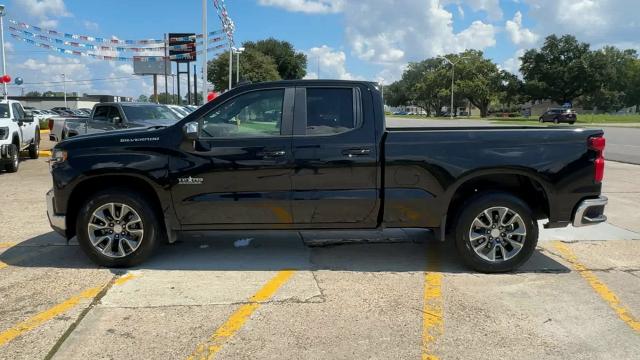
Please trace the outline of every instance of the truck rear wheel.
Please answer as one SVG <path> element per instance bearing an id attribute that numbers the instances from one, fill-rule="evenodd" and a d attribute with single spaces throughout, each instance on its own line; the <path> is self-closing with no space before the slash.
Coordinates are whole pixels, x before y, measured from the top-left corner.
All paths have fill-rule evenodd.
<path id="1" fill-rule="evenodd" d="M 19 158 L 19 151 L 18 147 L 14 144 L 10 144 L 12 145 L 9 145 L 8 153 L 10 154 L 10 158 L 9 163 L 5 164 L 5 169 L 7 172 L 14 173 L 18 171 L 20 159 Z"/>
<path id="2" fill-rule="evenodd" d="M 538 226 L 528 205 L 520 199 L 510 194 L 501 192 L 489 192 L 472 197 L 464 206 L 457 219 L 455 231 L 455 240 L 457 249 L 464 262 L 470 267 L 478 271 L 488 273 L 495 273 L 511 271 L 519 267 L 529 259 L 536 247 L 538 239 Z"/>
<path id="3" fill-rule="evenodd" d="M 84 252 L 97 264 L 107 267 L 130 267 L 141 263 L 152 255 L 162 235 L 162 226 L 152 204 L 144 197 L 134 192 L 123 189 L 107 189 L 95 194 L 88 199 L 79 211 L 76 226 L 76 231 L 79 243 Z"/>

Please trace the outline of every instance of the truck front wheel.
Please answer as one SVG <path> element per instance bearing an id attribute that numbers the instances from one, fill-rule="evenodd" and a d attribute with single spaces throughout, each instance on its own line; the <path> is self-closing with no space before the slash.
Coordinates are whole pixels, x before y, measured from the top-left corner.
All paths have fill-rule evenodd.
<path id="1" fill-rule="evenodd" d="M 528 205 L 520 199 L 510 194 L 501 192 L 490 192 L 475 196 L 468 201 L 458 216 L 455 231 L 456 248 L 464 261 L 468 266 L 480 272 L 493 273 L 512 271 L 520 266 L 530 258 L 537 245 L 538 237 L 538 226 Z"/>
<path id="2" fill-rule="evenodd" d="M 95 194 L 88 199 L 79 211 L 76 228 L 79 243 L 84 252 L 97 264 L 107 267 L 130 267 L 141 263 L 152 254 L 157 244 L 163 228 L 151 203 L 144 197 L 134 192 L 123 189 L 107 189 Z"/>
<path id="3" fill-rule="evenodd" d="M 8 152 L 10 155 L 9 163 L 5 164 L 5 169 L 7 172 L 14 173 L 18 171 L 20 159 L 19 158 L 19 148 L 14 144 L 10 144 L 9 147 Z"/>

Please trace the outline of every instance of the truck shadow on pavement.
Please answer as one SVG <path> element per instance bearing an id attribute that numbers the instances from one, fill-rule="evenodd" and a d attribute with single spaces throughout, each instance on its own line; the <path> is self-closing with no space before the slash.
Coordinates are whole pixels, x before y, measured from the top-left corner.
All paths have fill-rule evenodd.
<path id="1" fill-rule="evenodd" d="M 359 242 L 319 246 L 307 246 L 300 237 L 290 233 L 281 234 L 276 233 L 250 237 L 240 237 L 236 234 L 182 236 L 178 243 L 160 245 L 154 255 L 144 263 L 130 270 L 235 271 L 275 271 L 284 269 L 368 272 L 412 272 L 435 271 L 446 273 L 476 273 L 463 265 L 452 242 L 441 243 L 433 240 L 374 243 Z M 0 261 L 14 267 L 31 267 L 81 269 L 99 268 L 82 251 L 74 238 L 68 243 L 53 231 L 19 243 L 0 254 Z M 571 270 L 555 260 L 539 247 L 528 262 L 515 273 L 567 273 Z M 111 269 L 115 272 L 122 272 L 122 269 Z M 436 259 L 429 263 L 427 259 Z"/>

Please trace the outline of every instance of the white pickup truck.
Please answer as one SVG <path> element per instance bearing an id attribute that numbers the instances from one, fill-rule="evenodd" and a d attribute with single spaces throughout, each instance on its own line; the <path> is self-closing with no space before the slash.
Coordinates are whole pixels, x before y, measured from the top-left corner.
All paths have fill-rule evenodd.
<path id="1" fill-rule="evenodd" d="M 19 165 L 21 151 L 28 151 L 30 158 L 37 159 L 39 155 L 39 151 L 40 133 L 39 124 L 35 122 L 33 116 L 27 115 L 23 107 L 18 101 L 10 100 L 2 100 L 0 103 L 0 167 L 2 167 L 8 172 L 17 172 Z"/>

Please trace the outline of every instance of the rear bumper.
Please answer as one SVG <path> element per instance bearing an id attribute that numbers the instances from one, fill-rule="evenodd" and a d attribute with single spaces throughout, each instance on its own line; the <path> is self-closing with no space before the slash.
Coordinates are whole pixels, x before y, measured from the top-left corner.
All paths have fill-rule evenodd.
<path id="1" fill-rule="evenodd" d="M 600 198 L 583 200 L 576 208 L 573 220 L 573 227 L 579 227 L 601 223 L 607 220 L 606 216 L 604 214 L 604 209 L 608 202 L 608 198 L 604 196 L 598 197 Z"/>
<path id="2" fill-rule="evenodd" d="M 52 188 L 46 193 L 47 212 L 48 218 L 51 226 L 56 232 L 65 237 L 66 237 L 66 216 L 57 214 L 55 213 L 54 196 L 54 192 Z"/>

